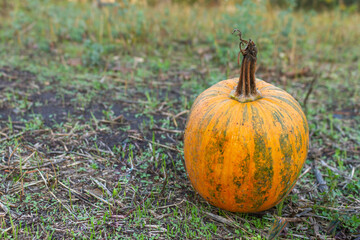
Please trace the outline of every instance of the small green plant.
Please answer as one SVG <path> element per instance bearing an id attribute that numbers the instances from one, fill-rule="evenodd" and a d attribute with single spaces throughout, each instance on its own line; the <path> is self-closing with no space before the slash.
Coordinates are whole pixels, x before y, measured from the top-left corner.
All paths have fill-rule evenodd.
<path id="1" fill-rule="evenodd" d="M 43 116 L 38 114 L 33 114 L 31 119 L 25 122 L 25 126 L 26 130 L 35 130 L 42 129 L 44 127 Z"/>
<path id="2" fill-rule="evenodd" d="M 84 44 L 84 52 L 82 56 L 82 60 L 84 65 L 90 67 L 101 67 L 104 63 L 103 54 L 104 50 L 102 45 L 98 43 L 94 42 L 93 42 L 90 40 L 86 40 Z"/>

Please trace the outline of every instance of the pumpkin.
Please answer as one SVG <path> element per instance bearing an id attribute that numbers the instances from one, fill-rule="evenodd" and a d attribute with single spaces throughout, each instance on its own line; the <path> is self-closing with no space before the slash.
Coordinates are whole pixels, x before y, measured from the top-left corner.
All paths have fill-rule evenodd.
<path id="1" fill-rule="evenodd" d="M 307 156 L 309 141 L 309 134 L 307 120 L 298 102 L 290 95 L 283 90 L 255 77 L 257 50 L 255 43 L 251 39 L 247 41 L 242 39 L 240 31 L 236 30 L 240 39 L 240 52 L 243 56 L 241 65 L 240 78 L 224 80 L 212 86 L 203 92 L 196 98 L 190 111 L 186 125 L 184 139 L 184 155 L 187 174 L 193 186 L 198 193 L 211 204 L 224 210 L 247 213 L 264 211 L 278 204 L 290 191 L 294 186 L 300 174 Z"/>

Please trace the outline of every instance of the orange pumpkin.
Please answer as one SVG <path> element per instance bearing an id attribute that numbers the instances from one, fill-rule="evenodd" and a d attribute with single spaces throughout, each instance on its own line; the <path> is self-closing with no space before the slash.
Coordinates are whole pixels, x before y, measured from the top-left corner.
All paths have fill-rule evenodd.
<path id="1" fill-rule="evenodd" d="M 254 42 L 242 39 L 239 31 L 240 43 L 240 50 L 243 55 L 240 78 L 221 81 L 199 95 L 192 106 L 185 128 L 184 151 L 187 174 L 195 190 L 212 205 L 232 212 L 257 212 L 266 210 L 276 205 L 288 194 L 295 184 L 300 173 L 307 156 L 309 140 L 308 126 L 306 118 L 300 106 L 294 98 L 281 89 L 259 79 L 255 79 L 256 56 L 257 50 Z M 241 47 L 246 44 L 245 49 Z"/>

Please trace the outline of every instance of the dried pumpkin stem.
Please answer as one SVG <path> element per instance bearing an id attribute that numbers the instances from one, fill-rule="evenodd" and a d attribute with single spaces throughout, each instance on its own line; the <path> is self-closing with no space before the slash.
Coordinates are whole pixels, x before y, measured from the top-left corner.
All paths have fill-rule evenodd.
<path id="1" fill-rule="evenodd" d="M 241 64 L 241 68 L 239 80 L 238 84 L 234 92 L 231 93 L 231 98 L 235 98 L 241 102 L 253 101 L 257 99 L 261 98 L 260 92 L 256 88 L 256 80 L 255 75 L 257 56 L 257 49 L 255 44 L 250 38 L 249 41 L 242 39 L 242 34 L 237 28 L 232 32 L 234 33 L 236 32 L 239 37 L 240 41 L 239 46 L 240 50 L 239 55 L 240 58 L 240 52 L 243 56 Z M 245 48 L 242 46 L 245 45 Z"/>

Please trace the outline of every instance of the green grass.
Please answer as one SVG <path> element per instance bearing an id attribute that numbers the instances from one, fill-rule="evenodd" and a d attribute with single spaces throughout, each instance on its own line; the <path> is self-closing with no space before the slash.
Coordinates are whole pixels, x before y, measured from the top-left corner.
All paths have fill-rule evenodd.
<path id="1" fill-rule="evenodd" d="M 289 224 L 278 237 L 282 239 L 303 239 L 319 236 L 326 238 L 358 237 L 360 233 L 359 193 L 360 189 L 359 162 L 360 140 L 359 91 L 359 61 L 360 15 L 350 9 L 335 9 L 327 12 L 301 11 L 274 8 L 267 2 L 244 1 L 241 5 L 224 4 L 213 8 L 196 5 L 161 4 L 154 7 L 120 1 L 115 5 L 99 8 L 94 5 L 64 1 L 16 1 L 7 2 L 0 15 L 0 239 L 197 239 L 266 239 L 278 216 L 284 217 Z M 242 214 L 223 211 L 210 205 L 195 193 L 187 178 L 183 162 L 183 132 L 188 112 L 197 95 L 216 82 L 240 74 L 237 64 L 238 40 L 231 33 L 234 28 L 242 29 L 245 37 L 254 40 L 259 48 L 257 77 L 284 89 L 294 96 L 305 109 L 310 128 L 311 146 L 301 179 L 282 204 L 260 214 Z M 319 193 L 312 169 L 313 163 L 320 171 L 328 185 L 328 193 Z"/>

